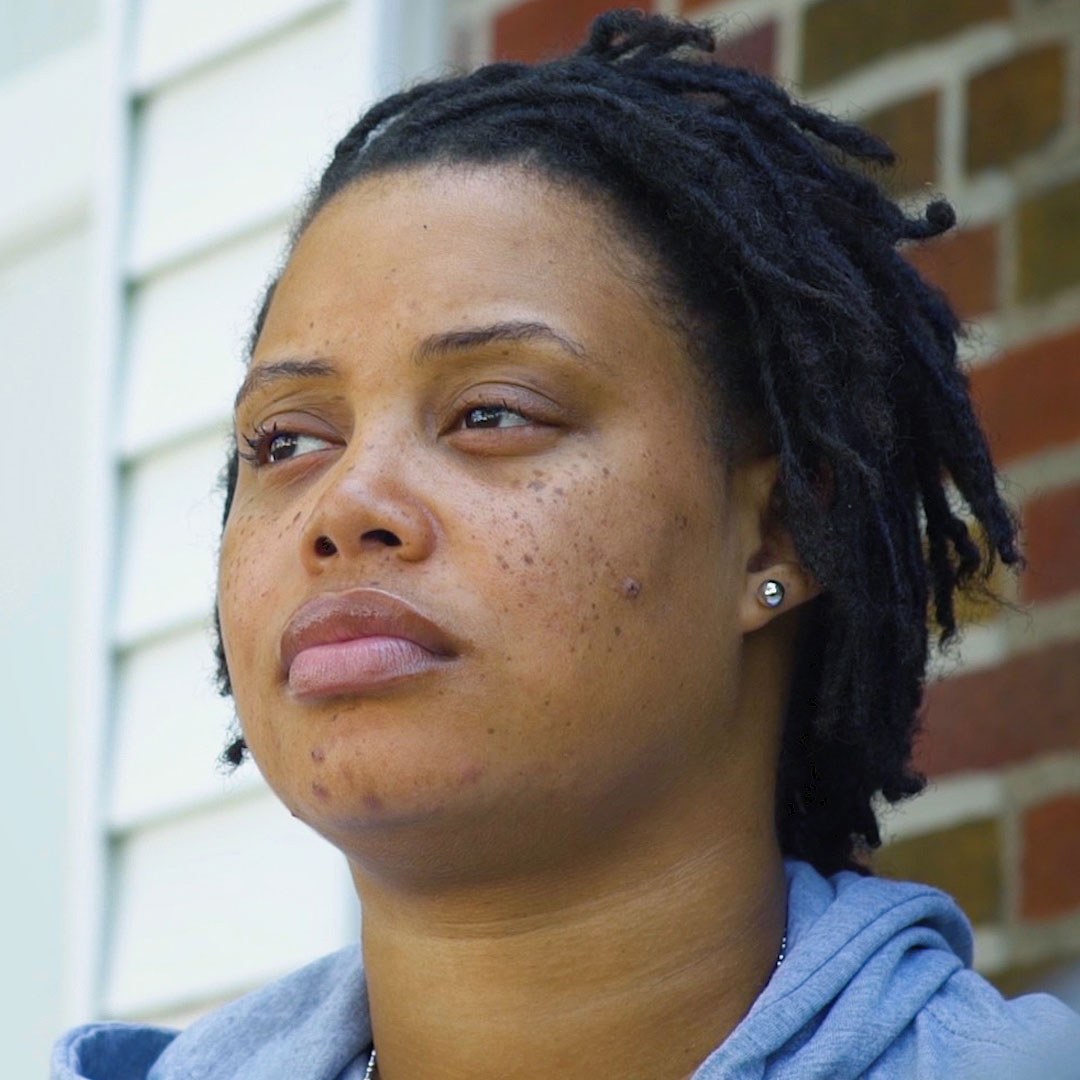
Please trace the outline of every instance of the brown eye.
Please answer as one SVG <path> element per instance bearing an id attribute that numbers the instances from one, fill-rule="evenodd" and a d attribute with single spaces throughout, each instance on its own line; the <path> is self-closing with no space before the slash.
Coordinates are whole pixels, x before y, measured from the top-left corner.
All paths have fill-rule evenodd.
<path id="1" fill-rule="evenodd" d="M 484 405 L 468 409 L 463 415 L 463 426 L 468 429 L 504 428 L 528 425 L 529 421 L 525 416 L 506 405 Z"/>
<path id="2" fill-rule="evenodd" d="M 321 436 L 276 430 L 258 430 L 253 438 L 245 436 L 245 441 L 250 448 L 250 452 L 241 455 L 256 467 L 279 463 L 309 453 L 328 448 L 331 444 Z"/>
<path id="3" fill-rule="evenodd" d="M 301 437 L 291 433 L 281 433 L 275 435 L 268 440 L 266 448 L 266 458 L 270 463 L 291 458 L 295 453 Z"/>
<path id="4" fill-rule="evenodd" d="M 289 432 L 278 432 L 268 442 L 266 450 L 266 459 L 270 462 L 278 462 L 328 448 L 331 444 L 325 439 L 314 435 Z"/>

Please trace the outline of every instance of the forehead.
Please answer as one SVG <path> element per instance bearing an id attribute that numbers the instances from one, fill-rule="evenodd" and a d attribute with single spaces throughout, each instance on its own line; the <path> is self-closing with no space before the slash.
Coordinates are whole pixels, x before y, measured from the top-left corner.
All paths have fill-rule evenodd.
<path id="1" fill-rule="evenodd" d="M 425 333 L 440 332 L 455 324 L 525 317 L 551 323 L 560 322 L 572 338 L 606 337 L 633 312 L 639 321 L 656 324 L 657 331 L 667 331 L 667 320 L 652 289 L 653 277 L 638 248 L 621 235 L 611 212 L 598 200 L 515 167 L 454 167 L 419 168 L 370 177 L 344 190 L 316 215 L 300 238 L 278 284 L 260 343 L 303 320 L 324 326 L 346 323 L 356 332 L 371 335 L 388 317 Z"/>

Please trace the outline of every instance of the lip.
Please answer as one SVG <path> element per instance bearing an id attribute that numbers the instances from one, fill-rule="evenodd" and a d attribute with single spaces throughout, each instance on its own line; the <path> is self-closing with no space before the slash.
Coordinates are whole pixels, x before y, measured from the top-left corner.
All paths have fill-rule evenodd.
<path id="1" fill-rule="evenodd" d="M 459 656 L 460 648 L 453 636 L 398 596 L 377 589 L 359 588 L 340 592 L 322 594 L 303 603 L 290 618 L 282 634 L 279 650 L 281 673 L 295 697 L 314 698 L 363 693 L 444 665 Z"/>

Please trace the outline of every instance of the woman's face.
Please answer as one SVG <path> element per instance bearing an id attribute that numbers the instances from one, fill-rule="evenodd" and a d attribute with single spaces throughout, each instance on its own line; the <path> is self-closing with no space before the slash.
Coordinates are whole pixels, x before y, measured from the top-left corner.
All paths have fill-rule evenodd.
<path id="1" fill-rule="evenodd" d="M 276 290 L 236 412 L 242 462 L 220 557 L 219 606 L 228 666 L 245 738 L 267 781 L 290 809 L 360 862 L 380 851 L 407 872 L 453 851 L 454 864 L 558 855 L 595 840 L 678 792 L 716 784 L 757 735 L 738 704 L 748 565 L 759 508 L 728 484 L 710 441 L 703 393 L 677 333 L 642 284 L 648 269 L 597 204 L 512 168 L 418 170 L 365 180 L 324 207 L 302 236 Z"/>

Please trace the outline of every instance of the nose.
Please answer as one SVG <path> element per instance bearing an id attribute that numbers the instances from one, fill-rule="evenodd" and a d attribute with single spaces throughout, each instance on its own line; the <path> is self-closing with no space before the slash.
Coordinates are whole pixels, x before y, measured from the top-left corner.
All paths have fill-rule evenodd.
<path id="1" fill-rule="evenodd" d="M 416 485 L 409 483 L 404 465 L 408 451 L 386 451 L 378 454 L 370 447 L 343 456 L 325 476 L 316 494 L 316 500 L 300 534 L 301 556 L 309 572 L 320 573 L 343 560 L 353 560 L 386 554 L 407 562 L 418 562 L 428 557 L 434 549 L 436 538 L 435 522 Z"/>

